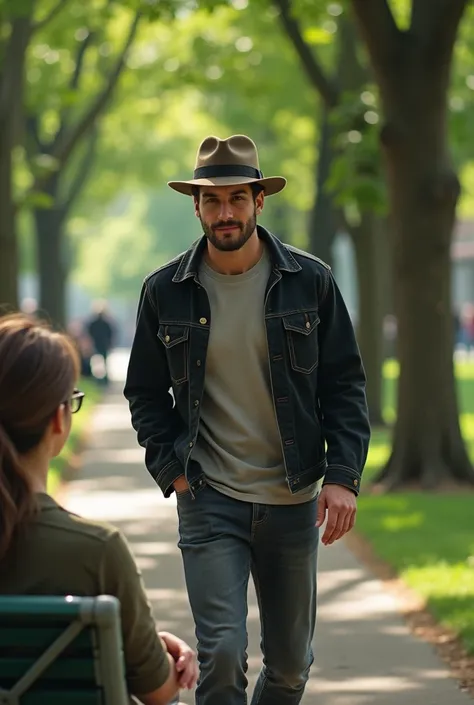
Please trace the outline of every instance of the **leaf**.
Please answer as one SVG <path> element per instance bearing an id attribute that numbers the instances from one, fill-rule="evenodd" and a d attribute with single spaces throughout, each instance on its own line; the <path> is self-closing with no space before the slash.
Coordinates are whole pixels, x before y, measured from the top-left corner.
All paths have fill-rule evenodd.
<path id="1" fill-rule="evenodd" d="M 325 45 L 330 44 L 333 40 L 333 34 L 324 29 L 320 27 L 311 27 L 304 30 L 303 37 L 306 42 L 311 45 Z"/>
<path id="2" fill-rule="evenodd" d="M 22 205 L 33 208 L 38 208 L 46 210 L 52 208 L 54 205 L 54 199 L 48 194 L 44 192 L 36 191 L 27 194 Z"/>

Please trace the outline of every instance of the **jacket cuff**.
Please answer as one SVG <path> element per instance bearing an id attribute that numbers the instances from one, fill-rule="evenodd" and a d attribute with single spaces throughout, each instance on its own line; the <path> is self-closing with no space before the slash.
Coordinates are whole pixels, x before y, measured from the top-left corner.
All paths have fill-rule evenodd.
<path id="1" fill-rule="evenodd" d="M 335 484 L 343 486 L 353 491 L 356 496 L 359 494 L 361 477 L 360 473 L 353 469 L 342 465 L 328 465 L 325 474 L 323 485 L 328 484 Z"/>
<path id="2" fill-rule="evenodd" d="M 174 459 L 162 468 L 155 480 L 164 494 L 165 498 L 168 498 L 174 491 L 173 482 L 180 476 L 184 474 L 183 468 L 178 460 Z"/>

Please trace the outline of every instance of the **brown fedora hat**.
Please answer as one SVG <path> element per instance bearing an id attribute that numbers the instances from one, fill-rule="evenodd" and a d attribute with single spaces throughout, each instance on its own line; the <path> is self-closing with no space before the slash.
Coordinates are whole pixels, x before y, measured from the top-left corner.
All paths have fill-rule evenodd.
<path id="1" fill-rule="evenodd" d="M 193 186 L 231 186 L 241 184 L 260 183 L 264 189 L 265 195 L 272 195 L 281 191 L 286 185 L 286 179 L 280 176 L 264 178 L 263 174 L 260 170 L 256 144 L 248 137 L 244 135 L 235 135 L 223 140 L 211 135 L 204 139 L 198 150 L 194 172 L 194 179 L 187 181 L 172 181 L 167 184 L 175 190 L 186 195 L 192 195 Z"/>

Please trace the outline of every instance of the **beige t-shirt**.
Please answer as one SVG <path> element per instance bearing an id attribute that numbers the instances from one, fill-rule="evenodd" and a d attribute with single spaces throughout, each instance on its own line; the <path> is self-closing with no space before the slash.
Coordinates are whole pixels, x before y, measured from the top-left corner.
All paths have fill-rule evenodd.
<path id="1" fill-rule="evenodd" d="M 169 675 L 169 663 L 162 643 L 157 633 L 151 610 L 137 566 L 124 537 L 116 528 L 107 524 L 87 520 L 65 510 L 46 494 L 38 494 L 39 511 L 14 542 L 6 557 L 0 563 L 0 595 L 57 595 L 94 596 L 106 594 L 118 597 L 121 605 L 121 618 L 127 686 L 131 694 L 146 694 L 162 686 Z"/>
<path id="2" fill-rule="evenodd" d="M 269 359 L 264 314 L 265 291 L 271 270 L 270 256 L 265 248 L 262 258 L 254 267 L 242 274 L 226 275 L 216 272 L 203 260 L 200 269 L 200 280 L 208 295 L 211 309 L 211 326 L 207 353 L 204 392 L 201 405 L 199 435 L 192 455 L 200 464 L 210 485 L 228 496 L 245 501 L 267 504 L 297 504 L 309 501 L 316 496 L 318 487 L 314 485 L 295 494 L 288 487 L 281 443 L 271 389 Z"/>

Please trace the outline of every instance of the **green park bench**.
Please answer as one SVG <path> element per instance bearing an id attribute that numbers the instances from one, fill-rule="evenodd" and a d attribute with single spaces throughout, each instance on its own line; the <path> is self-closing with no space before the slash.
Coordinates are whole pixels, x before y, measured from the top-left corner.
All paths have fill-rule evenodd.
<path id="1" fill-rule="evenodd" d="M 130 701 L 126 688 L 120 624 L 120 607 L 117 599 L 109 596 L 87 597 L 24 597 L 0 596 L 0 705 L 129 705 Z"/>

